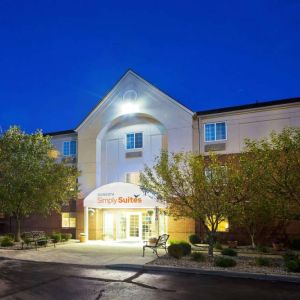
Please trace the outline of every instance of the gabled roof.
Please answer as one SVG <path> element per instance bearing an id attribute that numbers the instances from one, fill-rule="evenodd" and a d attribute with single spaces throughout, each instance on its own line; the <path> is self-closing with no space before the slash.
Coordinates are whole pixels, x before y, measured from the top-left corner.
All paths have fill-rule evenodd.
<path id="1" fill-rule="evenodd" d="M 260 108 L 277 105 L 281 105 L 294 103 L 299 102 L 300 105 L 300 97 L 294 97 L 296 98 L 291 98 L 275 100 L 270 101 L 258 102 L 250 104 L 235 106 L 220 108 L 208 110 L 200 111 L 199 110 L 196 114 L 200 116 L 213 114 L 236 111 L 250 109 Z"/>
<path id="2" fill-rule="evenodd" d="M 146 84 L 160 93 L 166 96 L 170 101 L 179 106 L 192 115 L 195 113 L 190 110 L 190 109 L 177 100 L 176 100 L 166 93 L 151 83 L 140 76 L 135 72 L 130 69 L 124 73 L 121 77 L 114 85 L 111 89 L 104 97 L 100 99 L 96 105 L 92 110 L 77 127 L 74 131 L 78 131 L 80 127 L 84 125 L 84 124 L 98 109 L 101 105 L 103 105 L 119 84 L 126 76 L 131 75 L 132 75 Z"/>
<path id="3" fill-rule="evenodd" d="M 74 130 L 64 130 L 62 131 L 50 132 L 42 134 L 45 136 L 54 136 L 61 135 L 72 134 L 76 134 L 76 131 Z"/>

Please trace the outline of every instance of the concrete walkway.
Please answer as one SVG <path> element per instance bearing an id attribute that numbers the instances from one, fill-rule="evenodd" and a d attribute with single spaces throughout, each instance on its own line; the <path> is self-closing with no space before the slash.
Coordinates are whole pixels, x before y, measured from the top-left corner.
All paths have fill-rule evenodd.
<path id="1" fill-rule="evenodd" d="M 52 247 L 40 248 L 36 251 L 35 249 L 17 250 L 6 250 L 0 249 L 0 257 L 3 257 L 22 260 L 45 262 L 53 262 L 71 264 L 102 266 L 118 264 L 128 264 L 143 265 L 155 259 L 156 257 L 150 250 L 146 251 L 145 257 L 142 257 L 142 243 L 95 241 L 90 241 L 86 243 L 72 242 L 64 244 L 59 244 L 56 248 Z"/>

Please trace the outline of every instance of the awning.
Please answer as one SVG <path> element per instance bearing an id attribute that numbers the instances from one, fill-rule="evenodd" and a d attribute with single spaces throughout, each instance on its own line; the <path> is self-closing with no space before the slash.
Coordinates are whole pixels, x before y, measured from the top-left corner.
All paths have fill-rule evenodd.
<path id="1" fill-rule="evenodd" d="M 115 182 L 100 187 L 91 192 L 84 200 L 84 206 L 94 208 L 150 208 L 159 207 L 163 208 L 166 206 L 164 204 L 157 202 L 155 198 L 147 193 L 146 195 L 139 186 L 133 184 L 120 182 Z"/>

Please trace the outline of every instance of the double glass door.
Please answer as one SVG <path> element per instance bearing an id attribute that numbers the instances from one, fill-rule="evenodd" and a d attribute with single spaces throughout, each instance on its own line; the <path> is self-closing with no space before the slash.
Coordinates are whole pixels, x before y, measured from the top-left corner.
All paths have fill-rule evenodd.
<path id="1" fill-rule="evenodd" d="M 127 213 L 127 239 L 130 240 L 141 240 L 142 236 L 142 214 L 140 213 Z"/>

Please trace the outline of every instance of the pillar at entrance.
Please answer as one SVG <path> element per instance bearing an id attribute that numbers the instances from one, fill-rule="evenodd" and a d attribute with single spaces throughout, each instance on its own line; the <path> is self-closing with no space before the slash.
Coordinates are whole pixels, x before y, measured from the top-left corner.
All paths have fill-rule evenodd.
<path id="1" fill-rule="evenodd" d="M 89 217 L 88 211 L 88 207 L 84 207 L 84 231 L 86 238 L 87 241 L 88 239 L 88 232 L 89 230 L 88 226 L 89 222 L 88 216 Z"/>

